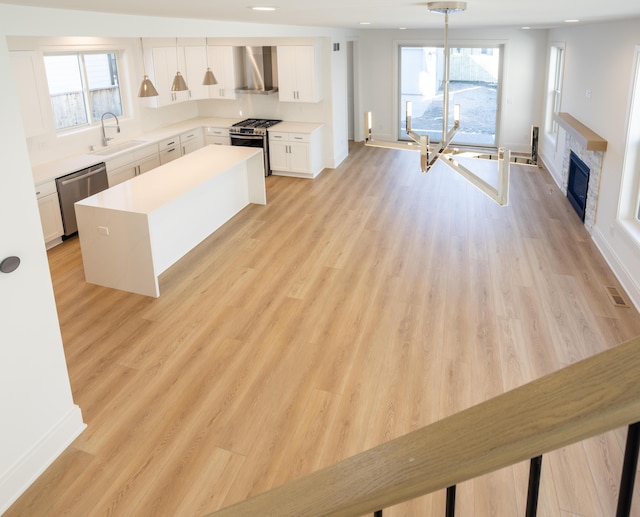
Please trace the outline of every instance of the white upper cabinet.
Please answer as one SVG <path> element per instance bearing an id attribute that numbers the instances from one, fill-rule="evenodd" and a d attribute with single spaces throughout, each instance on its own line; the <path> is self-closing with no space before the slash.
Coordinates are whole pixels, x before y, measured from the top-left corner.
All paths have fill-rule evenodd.
<path id="1" fill-rule="evenodd" d="M 147 99 L 147 106 L 154 107 L 161 107 L 188 100 L 212 99 L 236 99 L 235 89 L 242 79 L 242 63 L 240 57 L 241 48 L 229 46 L 213 46 L 196 45 L 190 46 L 166 47 L 154 47 L 147 55 L 148 73 L 160 96 Z M 171 92 L 171 85 L 178 69 L 183 76 L 190 90 L 182 92 Z M 212 70 L 219 84 L 211 86 L 202 85 L 205 73 L 209 66 Z"/>
<path id="2" fill-rule="evenodd" d="M 47 125 L 47 121 L 51 119 L 51 107 L 44 102 L 49 98 L 46 88 L 47 83 L 44 74 L 44 67 L 41 53 L 32 51 L 11 51 L 10 55 L 24 127 L 26 137 L 36 136 L 47 132 L 47 127 L 53 127 L 53 122 Z"/>
<path id="3" fill-rule="evenodd" d="M 159 94 L 157 97 L 151 97 L 146 99 L 148 106 L 155 107 L 165 106 L 188 100 L 189 100 L 190 91 L 171 92 L 171 87 L 177 70 L 183 75 L 188 86 L 190 86 L 186 76 L 185 57 L 184 47 L 156 47 L 151 50 L 151 67 L 147 69 L 148 74 Z"/>
<path id="4" fill-rule="evenodd" d="M 316 69 L 318 59 L 316 46 L 306 45 L 304 46 L 278 46 L 277 51 L 279 94 L 279 100 L 289 102 L 317 102 L 321 100 L 321 94 L 319 84 L 319 75 Z"/>
<path id="5" fill-rule="evenodd" d="M 219 83 L 209 87 L 209 98 L 218 99 L 236 99 L 236 88 L 241 87 L 242 75 L 242 68 L 241 47 L 223 46 L 208 46 L 209 58 L 209 64 L 216 79 Z"/>
<path id="6" fill-rule="evenodd" d="M 185 79 L 190 90 L 190 100 L 206 99 L 210 98 L 210 87 L 202 84 L 207 67 L 207 58 L 206 54 L 207 50 L 205 46 L 184 46 L 185 65 L 185 69 L 182 73 L 185 75 Z"/>

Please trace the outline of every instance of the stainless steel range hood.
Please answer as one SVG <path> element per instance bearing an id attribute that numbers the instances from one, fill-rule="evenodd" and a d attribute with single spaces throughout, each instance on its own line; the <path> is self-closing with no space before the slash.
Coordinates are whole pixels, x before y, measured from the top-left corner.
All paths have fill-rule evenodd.
<path id="1" fill-rule="evenodd" d="M 244 48 L 244 69 L 245 77 L 244 86 L 236 89 L 236 92 L 242 93 L 267 95 L 278 91 L 277 85 L 277 81 L 274 81 L 274 72 L 276 53 L 273 47 L 265 46 L 248 46 Z"/>

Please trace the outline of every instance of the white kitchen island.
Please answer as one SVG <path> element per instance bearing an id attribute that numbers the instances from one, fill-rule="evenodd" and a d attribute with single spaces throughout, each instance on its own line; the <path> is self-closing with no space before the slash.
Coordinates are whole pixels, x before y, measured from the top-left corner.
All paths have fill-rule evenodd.
<path id="1" fill-rule="evenodd" d="M 76 203 L 75 207 L 86 282 L 155 297 L 160 296 L 158 276 L 201 242 L 248 204 L 266 204 L 265 175 L 261 148 L 210 145 Z"/>

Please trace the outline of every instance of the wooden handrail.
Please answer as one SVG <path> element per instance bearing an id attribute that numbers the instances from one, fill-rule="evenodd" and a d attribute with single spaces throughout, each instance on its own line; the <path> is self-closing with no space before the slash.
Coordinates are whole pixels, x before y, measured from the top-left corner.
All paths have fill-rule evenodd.
<path id="1" fill-rule="evenodd" d="M 323 469 L 211 514 L 216 517 L 239 516 L 283 517 L 344 516 L 359 516 L 442 489 L 640 420 L 640 336 L 623 344 L 558 371 L 473 407 Z"/>

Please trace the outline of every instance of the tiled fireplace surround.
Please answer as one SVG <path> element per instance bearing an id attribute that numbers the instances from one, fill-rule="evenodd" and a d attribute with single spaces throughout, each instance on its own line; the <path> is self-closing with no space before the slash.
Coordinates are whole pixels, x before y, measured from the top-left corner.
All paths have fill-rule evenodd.
<path id="1" fill-rule="evenodd" d="M 587 198 L 584 222 L 586 230 L 591 233 L 595 222 L 603 158 L 607 143 L 597 135 L 570 116 L 561 114 L 566 116 L 558 121 L 565 130 L 566 137 L 564 151 L 562 170 L 562 190 L 566 196 L 569 176 L 570 154 L 572 150 L 590 169 Z"/>

